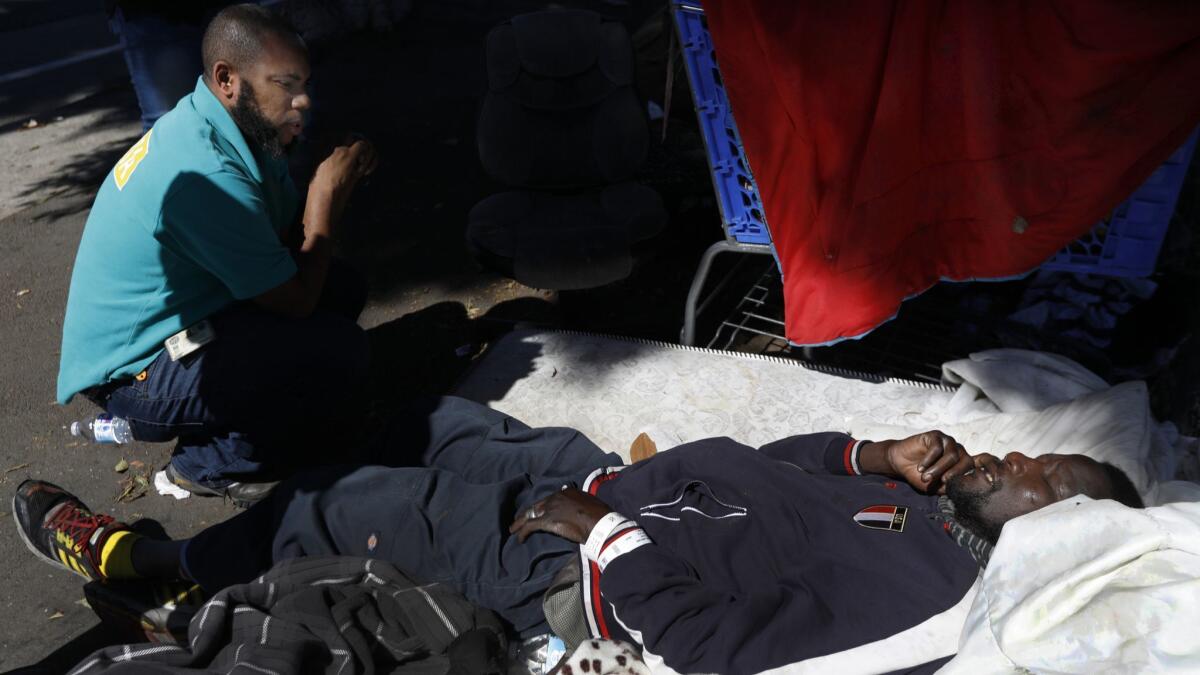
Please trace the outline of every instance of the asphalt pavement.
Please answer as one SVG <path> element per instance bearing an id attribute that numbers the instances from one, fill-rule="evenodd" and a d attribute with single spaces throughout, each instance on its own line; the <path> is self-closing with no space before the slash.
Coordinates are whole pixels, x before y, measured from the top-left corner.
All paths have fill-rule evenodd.
<path id="1" fill-rule="evenodd" d="M 62 2 L 0 2 L 0 88 L 0 197 L 0 343 L 4 356 L 0 370 L 0 477 L 0 566 L 7 571 L 0 595 L 0 671 L 33 664 L 89 632 L 98 639 L 95 615 L 82 603 L 81 580 L 37 562 L 15 535 L 9 499 L 14 487 L 27 476 L 46 477 L 79 491 L 89 503 L 135 521 L 148 514 L 179 530 L 228 516 L 228 508 L 217 502 L 196 502 L 184 513 L 161 500 L 143 499 L 128 505 L 115 503 L 114 467 L 121 458 L 155 465 L 163 460 L 163 448 L 143 445 L 115 449 L 86 446 L 69 436 L 64 425 L 94 411 L 81 400 L 64 407 L 53 402 L 61 324 L 72 261 L 95 186 L 117 154 L 141 131 L 135 103 L 119 52 L 57 68 L 54 62 L 115 43 L 99 3 L 69 0 Z M 33 671 L 61 672 L 74 657 L 64 654 L 58 663 L 46 662 Z"/>
<path id="2" fill-rule="evenodd" d="M 5 440 L 0 445 L 0 512 L 0 566 L 7 571 L 0 601 L 0 670 L 35 663 L 92 628 L 98 622 L 89 607 L 82 604 L 82 580 L 36 560 L 17 537 L 8 500 L 17 484 L 26 477 L 47 478 L 77 492 L 88 503 L 130 522 L 146 517 L 155 519 L 173 534 L 185 534 L 232 514 L 231 509 L 215 500 L 195 500 L 179 505 L 152 495 L 127 504 L 115 502 L 123 476 L 113 470 L 120 459 L 156 466 L 165 461 L 170 446 L 141 444 L 119 447 L 89 445 L 71 437 L 64 426 L 96 411 L 91 405 L 79 399 L 64 407 L 55 404 L 55 377 L 62 318 L 72 260 L 91 199 L 85 190 L 59 196 L 0 220 L 0 339 L 4 354 L 0 375 L 0 425 Z M 48 663 L 46 673 L 56 669 Z"/>

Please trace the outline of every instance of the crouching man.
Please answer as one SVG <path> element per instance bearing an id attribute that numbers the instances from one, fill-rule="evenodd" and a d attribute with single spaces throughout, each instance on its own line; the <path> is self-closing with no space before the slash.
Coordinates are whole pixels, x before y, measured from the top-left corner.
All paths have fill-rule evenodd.
<path id="1" fill-rule="evenodd" d="M 280 17 L 257 5 L 234 5 L 217 14 L 203 35 L 203 73 L 192 92 L 161 118 L 115 165 L 97 194 L 78 248 L 66 309 L 57 392 L 63 404 L 79 393 L 130 424 L 134 439 L 158 442 L 179 439 L 166 476 L 177 485 L 196 494 L 225 496 L 244 504 L 260 499 L 274 485 L 273 478 L 325 430 L 346 434 L 339 421 L 350 416 L 368 366 L 367 338 L 355 321 L 366 300 L 366 284 L 343 265 L 331 264 L 332 237 L 356 183 L 376 167 L 375 151 L 363 140 L 336 149 L 316 170 L 303 204 L 289 174 L 285 153 L 301 133 L 310 70 L 304 42 Z"/>

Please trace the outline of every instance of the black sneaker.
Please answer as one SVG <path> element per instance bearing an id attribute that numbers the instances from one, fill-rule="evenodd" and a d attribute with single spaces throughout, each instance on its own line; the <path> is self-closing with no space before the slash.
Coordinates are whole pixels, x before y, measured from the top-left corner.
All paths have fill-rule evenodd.
<path id="1" fill-rule="evenodd" d="M 130 529 L 126 525 L 107 515 L 98 515 L 91 512 L 85 504 L 72 494 L 49 482 L 27 479 L 19 485 L 12 503 L 12 510 L 19 534 L 29 550 L 47 563 L 64 568 L 89 580 L 102 579 L 100 554 L 105 541 L 112 533 Z"/>
<path id="2" fill-rule="evenodd" d="M 233 502 L 236 507 L 246 508 L 268 496 L 274 488 L 278 485 L 279 481 L 253 483 L 247 482 L 234 482 L 218 487 L 211 487 L 188 479 L 178 472 L 174 467 L 173 463 L 169 463 L 164 470 L 167 480 L 176 486 L 192 494 L 197 496 L 226 498 Z"/>
<path id="3" fill-rule="evenodd" d="M 105 625 L 120 631 L 122 637 L 131 641 L 145 641 L 161 643 L 186 643 L 189 624 L 192 618 L 207 599 L 198 585 L 189 581 L 164 581 L 135 580 L 131 581 L 95 581 L 84 585 L 84 595 L 89 605 Z"/>

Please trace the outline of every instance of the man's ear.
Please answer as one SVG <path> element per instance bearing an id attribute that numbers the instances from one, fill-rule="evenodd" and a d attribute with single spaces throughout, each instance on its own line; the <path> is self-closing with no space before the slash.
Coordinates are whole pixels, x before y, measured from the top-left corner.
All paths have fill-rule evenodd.
<path id="1" fill-rule="evenodd" d="M 240 87 L 239 76 L 228 62 L 218 61 L 213 65 L 210 77 L 214 89 L 222 100 L 233 103 Z"/>

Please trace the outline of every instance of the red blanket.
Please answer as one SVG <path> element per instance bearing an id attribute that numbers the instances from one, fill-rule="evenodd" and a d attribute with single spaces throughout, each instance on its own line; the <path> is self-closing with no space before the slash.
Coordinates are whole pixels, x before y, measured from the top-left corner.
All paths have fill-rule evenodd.
<path id="1" fill-rule="evenodd" d="M 1134 190 L 1183 141 L 1200 119 L 1200 1 L 1035 0 L 1002 2 L 949 0 L 704 0 L 717 57 L 785 275 L 787 337 L 797 344 L 818 344 L 861 335 L 894 315 L 901 301 L 940 280 L 1007 277 L 1028 272 L 1091 227 Z"/>

